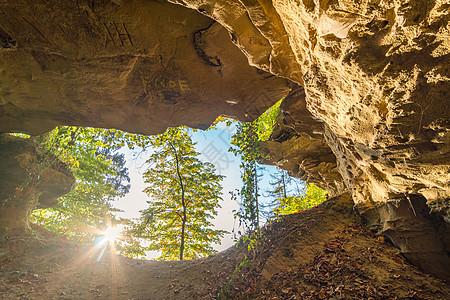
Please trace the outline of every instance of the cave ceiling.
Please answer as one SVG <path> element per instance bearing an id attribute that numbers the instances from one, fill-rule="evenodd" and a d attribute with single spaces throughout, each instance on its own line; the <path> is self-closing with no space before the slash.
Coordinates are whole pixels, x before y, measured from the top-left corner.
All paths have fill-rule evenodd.
<path id="1" fill-rule="evenodd" d="M 232 42 L 228 32 L 223 26 L 195 11 L 173 4 L 154 1 L 62 1 L 44 1 L 2 1 L 0 13 L 0 130 L 36 134 L 48 131 L 57 125 L 75 125 L 123 129 L 127 131 L 148 134 L 161 133 L 168 126 L 186 125 L 206 129 L 218 115 L 222 114 L 250 121 L 288 93 L 288 81 L 249 65 L 245 56 Z"/>
<path id="2" fill-rule="evenodd" d="M 450 7 L 446 0 L 366 1 L 275 0 L 271 1 L 227 0 L 157 1 L 141 0 L 16 1 L 2 0 L 0 4 L 0 131 L 40 134 L 58 125 L 71 125 L 113 128 L 144 134 L 160 133 L 168 126 L 186 125 L 205 129 L 220 114 L 246 121 L 252 120 L 281 98 L 285 98 L 272 140 L 264 145 L 264 151 L 272 154 L 271 163 L 289 170 L 291 174 L 324 187 L 333 195 L 350 191 L 357 209 L 378 232 L 387 236 L 418 265 L 429 270 L 440 264 L 448 265 L 450 206 Z M 410 243 L 416 236 L 422 236 L 420 244 Z"/>

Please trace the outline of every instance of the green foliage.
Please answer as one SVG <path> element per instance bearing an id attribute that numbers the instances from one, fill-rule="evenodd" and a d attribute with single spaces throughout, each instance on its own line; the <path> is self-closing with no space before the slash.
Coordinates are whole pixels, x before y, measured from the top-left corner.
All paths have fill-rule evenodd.
<path id="1" fill-rule="evenodd" d="M 231 194 L 233 200 L 240 201 L 239 210 L 235 212 L 235 218 L 238 218 L 240 222 L 248 231 L 259 230 L 259 204 L 258 199 L 260 195 L 258 188 L 258 183 L 259 177 L 258 170 L 259 170 L 257 161 L 261 156 L 258 146 L 259 146 L 260 141 L 257 134 L 257 128 L 256 123 L 252 122 L 247 123 L 239 123 L 236 133 L 232 137 L 231 141 L 232 147 L 228 150 L 241 158 L 241 162 L 240 166 L 241 172 L 241 177 L 243 184 L 242 188 Z"/>
<path id="2" fill-rule="evenodd" d="M 140 233 L 137 229 L 139 229 L 138 223 L 132 220 L 126 220 L 124 228 L 121 232 L 120 236 L 115 242 L 115 250 L 122 255 L 130 258 L 145 259 L 146 257 L 146 247 L 142 246 L 142 241 L 139 237 Z"/>
<path id="3" fill-rule="evenodd" d="M 8 133 L 11 135 L 23 138 L 30 138 L 31 136 L 27 134 L 21 133 Z"/>
<path id="4" fill-rule="evenodd" d="M 261 154 L 258 147 L 261 142 L 258 136 L 257 131 L 258 128 L 255 122 L 249 122 L 245 123 L 239 123 L 237 129 L 236 133 L 232 136 L 231 141 L 232 147 L 228 150 L 235 155 L 241 157 L 242 162 L 251 162 L 255 161 L 261 157 Z"/>
<path id="5" fill-rule="evenodd" d="M 264 203 L 264 208 L 263 213 L 267 219 L 272 219 L 275 215 L 275 208 L 280 205 L 280 199 L 291 197 L 298 197 L 305 193 L 303 189 L 302 190 L 303 183 L 300 179 L 291 177 L 287 171 L 280 168 L 276 168 L 278 169 L 270 174 L 271 179 L 269 183 L 270 185 L 266 192 L 265 196 L 270 197 L 272 200 Z"/>
<path id="6" fill-rule="evenodd" d="M 325 201 L 327 197 L 327 192 L 321 189 L 313 184 L 308 184 L 305 194 L 298 197 L 291 196 L 284 198 L 278 198 L 279 205 L 274 210 L 275 215 L 285 215 L 294 213 L 302 211 L 308 209 L 317 205 Z"/>
<path id="7" fill-rule="evenodd" d="M 269 139 L 279 113 L 282 100 L 280 100 L 253 122 L 243 123 L 239 123 L 236 133 L 232 137 L 231 143 L 233 146 L 228 150 L 241 158 L 241 177 L 243 184 L 242 190 L 237 190 L 231 194 L 234 201 L 240 201 L 239 210 L 235 212 L 235 218 L 238 218 L 240 222 L 248 231 L 259 230 L 260 207 L 259 198 L 261 196 L 258 185 L 260 175 L 259 170 L 263 169 L 258 166 L 258 160 L 262 158 L 260 147 L 261 142 Z"/>
<path id="8" fill-rule="evenodd" d="M 207 131 L 210 130 L 217 130 L 218 128 L 218 124 L 224 122 L 226 126 L 230 126 L 234 123 L 232 122 L 237 122 L 233 119 L 225 116 L 218 116 L 214 122 L 208 127 Z"/>
<path id="9" fill-rule="evenodd" d="M 148 161 L 150 167 L 143 176 L 148 186 L 144 191 L 152 198 L 148 201 L 149 207 L 143 211 L 140 221 L 134 228 L 133 232 L 140 237 L 146 239 L 150 242 L 148 250 L 161 251 L 161 255 L 158 259 L 164 260 L 191 259 L 209 255 L 215 252 L 211 246 L 212 243 L 220 243 L 220 239 L 225 232 L 220 230 L 213 230 L 211 221 L 217 214 L 221 197 L 221 181 L 223 176 L 215 174 L 215 167 L 210 163 L 202 162 L 196 157 L 200 154 L 195 151 L 195 146 L 185 128 L 170 128 L 164 133 L 152 138 L 151 144 L 154 148 L 154 152 Z"/>
<path id="10" fill-rule="evenodd" d="M 112 224 L 123 221 L 113 217 L 118 210 L 113 208 L 112 201 L 124 196 L 129 190 L 129 179 L 123 154 L 116 153 L 119 148 L 126 145 L 132 148 L 137 146 L 145 148 L 148 143 L 148 138 L 111 129 L 85 128 L 62 126 L 47 134 L 34 138 L 42 145 L 44 156 L 49 158 L 41 163 L 50 164 L 56 158 L 66 163 L 76 179 L 76 188 L 71 192 L 61 197 L 56 205 L 46 209 L 39 209 L 34 211 L 31 217 L 31 221 L 42 226 L 55 233 L 70 239 L 88 243 L 92 242 L 93 238 Z"/>
<path id="11" fill-rule="evenodd" d="M 263 113 L 255 122 L 255 124 L 257 128 L 256 133 L 257 131 L 258 139 L 261 141 L 268 141 L 271 135 L 278 116 L 280 111 L 280 106 L 283 100 L 284 99 L 281 99 L 275 104 Z"/>

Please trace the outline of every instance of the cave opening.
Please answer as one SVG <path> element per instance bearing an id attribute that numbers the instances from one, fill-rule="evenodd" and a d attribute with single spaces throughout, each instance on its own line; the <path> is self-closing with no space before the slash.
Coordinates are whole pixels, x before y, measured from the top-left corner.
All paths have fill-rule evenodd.
<path id="1" fill-rule="evenodd" d="M 78 1 L 0 1 L 0 198 L 0 298 L 149 298 L 162 299 L 193 298 L 276 298 L 285 299 L 356 298 L 379 299 L 400 298 L 449 299 L 448 286 L 434 277 L 449 280 L 449 208 L 450 182 L 449 129 L 448 4 L 441 0 L 422 2 L 414 0 L 396 1 L 299 1 L 146 0 Z M 174 263 L 139 262 L 107 254 L 91 265 L 95 252 L 41 232 L 41 239 L 32 235 L 28 220 L 35 207 L 56 207 L 57 198 L 68 193 L 76 180 L 66 165 L 87 164 L 98 170 L 108 168 L 98 155 L 109 155 L 117 165 L 122 164 L 120 154 L 105 149 L 82 152 L 88 159 L 83 161 L 66 152 L 66 162 L 60 163 L 35 143 L 2 133 L 17 132 L 39 135 L 63 125 L 79 126 L 67 131 L 69 137 L 90 128 L 112 128 L 149 135 L 162 133 L 169 127 L 182 125 L 205 129 L 222 113 L 242 121 L 252 121 L 277 101 L 284 97 L 271 139 L 261 145 L 261 163 L 275 165 L 306 182 L 315 184 L 328 192 L 329 200 L 310 210 L 284 216 L 264 227 L 265 237 L 248 239 L 239 246 L 204 259 Z M 242 188 L 232 195 L 248 208 L 236 213 L 255 221 L 245 224 L 257 228 L 262 222 L 253 211 L 260 208 L 242 200 L 242 193 L 253 194 Z M 102 185 L 128 175 L 118 172 L 107 180 L 99 180 L 89 192 L 95 195 Z M 246 165 L 249 186 L 262 187 L 249 174 L 258 174 L 250 160 Z M 93 211 L 82 206 L 77 207 L 93 223 Z M 111 240 L 115 234 L 107 230 L 109 221 L 105 221 L 101 231 Z M 77 175 L 95 181 L 95 177 L 81 172 Z M 126 192 L 126 181 L 116 189 Z M 168 207 L 167 213 L 184 213 Z M 360 227 L 360 216 L 367 222 Z M 96 206 L 101 211 L 101 199 Z"/>
<path id="2" fill-rule="evenodd" d="M 259 150 L 262 144 L 274 138 L 277 117 L 281 115 L 281 99 L 252 123 L 251 132 L 245 124 L 229 118 L 219 117 L 207 131 L 179 128 L 166 134 L 158 144 L 155 137 L 133 134 L 117 130 L 77 127 L 58 127 L 50 133 L 34 137 L 24 134 L 11 134 L 15 137 L 28 139 L 37 146 L 39 154 L 34 163 L 40 165 L 41 170 L 29 169 L 39 174 L 14 187 L 17 193 L 21 193 L 33 186 L 43 186 L 50 190 L 43 190 L 36 200 L 32 201 L 23 222 L 30 220 L 34 232 L 46 230 L 53 234 L 79 243 L 100 245 L 128 257 L 147 259 L 176 259 L 175 255 L 161 255 L 161 251 L 137 230 L 141 224 L 151 222 L 144 215 L 149 209 L 149 204 L 159 197 L 165 202 L 164 195 L 149 192 L 149 184 L 155 188 L 153 181 L 159 181 L 158 190 L 163 184 L 160 179 L 150 177 L 151 170 L 161 162 L 149 160 L 162 143 L 176 143 L 178 139 L 188 139 L 203 162 L 209 163 L 221 178 L 219 204 L 212 212 L 214 217 L 206 221 L 210 226 L 210 234 L 219 233 L 218 237 L 207 242 L 209 252 L 196 251 L 190 258 L 200 257 L 224 250 L 266 224 L 272 222 L 279 216 L 305 210 L 326 200 L 326 192 L 313 185 L 308 185 L 277 166 L 261 165 L 259 161 L 267 162 L 271 159 L 270 155 Z M 75 176 L 75 187 L 67 194 L 51 202 L 42 200 L 57 187 L 58 178 L 40 179 L 47 167 L 64 171 Z M 170 204 L 164 207 L 158 207 L 161 218 L 169 218 L 172 212 L 180 209 L 179 205 Z M 254 170 L 245 169 L 244 161 L 255 163 Z M 259 153 L 249 159 L 242 150 Z M 253 197 L 249 200 L 242 196 L 249 188 Z M 245 172 L 254 172 L 255 178 L 249 181 Z M 192 181 L 193 186 L 203 180 L 197 175 Z M 250 215 L 244 215 L 246 208 L 256 210 Z M 55 181 L 55 186 L 45 186 L 51 180 Z M 245 204 L 244 201 L 252 201 L 257 204 Z M 173 235 L 166 238 L 177 240 Z M 175 184 L 170 189 L 179 189 Z M 180 130 L 187 135 L 180 135 Z M 252 134 L 256 138 L 249 139 Z"/>

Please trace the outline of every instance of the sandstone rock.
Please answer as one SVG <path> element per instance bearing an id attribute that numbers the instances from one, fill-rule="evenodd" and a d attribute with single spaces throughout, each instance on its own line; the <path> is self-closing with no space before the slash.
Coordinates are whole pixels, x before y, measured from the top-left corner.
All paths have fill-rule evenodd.
<path id="1" fill-rule="evenodd" d="M 33 140 L 9 135 L 10 134 L 0 134 L 0 186 L 2 187 L 0 191 L 0 236 L 7 236 L 21 234 L 30 233 L 29 220 L 29 216 L 36 207 L 40 207 L 44 208 L 49 207 L 57 203 L 57 198 L 69 192 L 74 185 L 75 179 L 66 166 L 55 157 L 48 155 L 44 158 L 42 153 L 38 146 Z"/>
<path id="2" fill-rule="evenodd" d="M 296 61 L 289 60 L 290 53 L 271 47 L 266 53 L 268 57 L 275 55 L 284 57 L 290 68 L 300 70 L 303 78 L 307 107 L 314 116 L 324 121 L 332 132 L 358 158 L 356 165 L 368 164 L 372 178 L 381 177 L 391 180 L 378 190 L 373 189 L 362 195 L 353 191 L 355 202 L 383 201 L 389 198 L 389 193 L 410 192 L 426 194 L 429 202 L 440 199 L 448 199 L 450 194 L 449 93 L 449 55 L 450 49 L 448 21 L 448 5 L 443 1 L 376 1 L 368 3 L 356 3 L 352 1 L 273 1 L 269 4 L 265 1 L 249 4 L 245 1 L 200 1 L 178 1 L 191 8 L 202 9 L 236 35 L 235 42 L 248 36 L 234 27 L 233 21 L 246 10 L 248 17 L 269 44 L 284 44 L 286 35 Z M 251 62 L 264 49 L 247 47 L 242 43 L 237 42 Z M 278 75 L 303 83 L 289 73 L 278 71 Z M 394 169 L 403 169 L 400 173 L 390 174 Z M 331 147 L 335 154 L 343 149 Z M 348 159 L 346 155 L 337 154 L 338 158 Z M 370 158 L 379 160 L 373 165 Z M 357 182 L 357 186 L 364 186 L 363 182 Z M 269 22 L 273 26 L 261 26 Z M 263 70 L 267 64 L 260 64 Z"/>
<path id="3" fill-rule="evenodd" d="M 388 238 L 393 244 L 399 247 L 402 253 L 408 260 L 426 271 L 443 278 L 449 280 L 450 278 L 447 266 L 450 265 L 450 259 L 447 253 L 450 246 L 450 224 L 442 221 L 442 217 L 430 211 L 430 208 L 426 204 L 426 200 L 422 195 L 410 194 L 381 203 L 373 203 L 374 207 L 367 209 L 367 207 L 358 207 L 362 216 L 366 218 L 369 224 L 377 228 L 381 234 Z"/>
<path id="4" fill-rule="evenodd" d="M 305 97 L 293 97 L 288 113 L 295 128 L 279 130 L 280 135 L 266 147 L 279 165 L 287 159 L 292 164 L 284 166 L 313 181 L 328 180 L 323 186 L 337 194 L 343 190 L 341 179 L 349 190 L 358 209 L 376 229 L 387 234 L 400 249 L 407 249 L 408 236 L 433 236 L 436 247 L 430 252 L 425 243 L 404 253 L 433 253 L 437 260 L 429 259 L 430 265 L 415 261 L 431 273 L 440 259 L 448 258 L 447 225 L 450 218 L 450 73 L 449 6 L 446 0 L 366 1 L 275 0 L 270 1 L 222 0 L 171 0 L 178 5 L 155 1 L 51 1 L 22 1 L 1 1 L 0 9 L 0 130 L 5 132 L 18 131 L 36 133 L 44 132 L 59 124 L 110 127 L 149 134 L 161 132 L 168 126 L 186 125 L 204 129 L 219 113 L 249 121 L 289 92 L 288 81 L 303 86 Z M 392 201 L 407 204 L 411 198 L 422 199 L 430 210 L 422 209 L 413 216 L 397 218 L 397 212 L 391 209 Z M 397 219 L 396 226 L 386 231 L 391 218 Z M 306 152 L 298 154 L 287 148 L 293 148 Z M 425 216 L 436 213 L 431 221 Z"/>
<path id="5" fill-rule="evenodd" d="M 246 120 L 254 118 L 288 93 L 287 81 L 248 65 L 246 57 L 231 41 L 228 32 L 221 26 L 209 18 L 183 7 L 158 1 L 146 1 L 124 2 L 120 5 L 109 1 L 79 1 L 71 2 L 61 0 L 50 3 L 43 1 L 1 1 L 0 6 L 0 132 L 24 132 L 36 134 L 45 132 L 60 124 L 113 128 L 148 134 L 160 133 L 170 126 L 186 125 L 206 129 L 220 113 Z"/>
<path id="6" fill-rule="evenodd" d="M 265 54 L 288 63 L 289 68 L 278 68 L 276 74 L 304 84 L 307 108 L 316 117 L 325 122 L 324 138 L 336 156 L 339 171 L 361 212 L 374 209 L 378 212 L 372 216 L 372 222 L 378 223 L 378 228 L 383 232 L 386 214 L 374 207 L 382 207 L 392 199 L 419 194 L 425 197 L 430 208 L 448 220 L 450 191 L 449 94 L 449 8 L 445 1 L 387 1 L 357 2 L 345 1 L 259 1 L 250 3 L 239 1 L 240 10 L 246 10 L 250 20 L 272 47 Z M 233 26 L 232 16 L 236 16 L 236 10 L 230 8 L 236 1 L 197 1 L 186 5 L 197 9 L 206 2 L 211 3 L 209 14 L 235 34 L 235 41 L 244 51 L 252 64 L 262 48 L 254 49 L 238 42 L 247 35 Z M 292 55 L 271 45 L 283 44 L 286 37 L 296 61 L 286 59 Z M 436 237 L 435 230 L 430 226 L 410 228 L 421 235 L 425 232 Z M 303 82 L 283 70 L 296 69 L 301 71 Z M 449 255 L 445 245 L 440 250 L 445 263 Z M 405 239 L 397 238 L 394 242 L 402 249 L 405 245 Z M 272 146 L 272 152 L 283 151 L 288 147 Z M 449 232 L 443 231 L 436 238 L 442 241 Z M 267 69 L 267 63 L 261 63 L 260 68 Z M 433 271 L 432 263 L 425 269 Z M 262 26 L 269 23 L 273 26 Z"/>
<path id="7" fill-rule="evenodd" d="M 236 29 L 232 22 L 237 15 L 235 7 L 247 11 L 248 17 L 271 47 L 265 52 L 268 58 L 274 57 L 289 64 L 277 69 L 277 74 L 304 85 L 307 109 L 325 123 L 324 137 L 336 157 L 339 171 L 355 202 L 361 211 L 377 211 L 372 220 L 382 232 L 384 226 L 383 213 L 373 207 L 386 205 L 392 199 L 419 194 L 425 197 L 430 208 L 448 220 L 450 201 L 450 151 L 449 134 L 450 76 L 449 67 L 450 57 L 449 26 L 449 8 L 445 1 L 380 1 L 358 2 L 348 0 L 338 1 L 231 1 L 208 1 L 204 0 L 184 5 L 198 9 L 208 4 L 210 9 L 208 14 L 235 34 L 235 41 L 253 64 L 263 48 L 255 49 L 244 45 L 240 40 L 245 40 L 245 31 Z M 271 45 L 283 44 L 286 37 L 292 52 L 281 51 Z M 299 69 L 303 82 L 284 70 Z M 433 235 L 434 228 L 427 226 L 417 230 Z M 394 239 L 397 247 L 404 248 L 405 239 Z M 448 251 L 443 247 L 442 254 L 448 258 Z M 260 68 L 267 69 L 266 63 L 261 63 Z M 295 60 L 288 60 L 293 52 Z M 427 270 L 432 272 L 433 268 L 428 265 Z M 262 26 L 269 23 L 273 26 Z"/>
<path id="8" fill-rule="evenodd" d="M 292 176 L 298 177 L 307 182 L 315 184 L 323 189 L 327 190 L 329 197 L 342 194 L 346 188 L 338 170 L 335 156 L 323 138 L 324 128 L 323 121 L 313 116 L 306 108 L 305 94 L 303 88 L 299 87 L 291 92 L 283 101 L 280 106 L 280 113 L 270 139 L 271 140 L 263 142 L 260 149 L 264 158 L 261 163 L 268 164 L 272 164 L 289 171 Z"/>

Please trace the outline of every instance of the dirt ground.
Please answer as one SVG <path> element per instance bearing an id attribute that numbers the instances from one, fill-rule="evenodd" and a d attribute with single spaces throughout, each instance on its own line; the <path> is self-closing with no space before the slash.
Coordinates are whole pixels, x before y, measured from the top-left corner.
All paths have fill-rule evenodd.
<path id="1" fill-rule="evenodd" d="M 129 259 L 106 252 L 98 263 L 99 249 L 55 238 L 21 237 L 0 240 L 0 299 L 215 299 L 434 299 L 450 299 L 450 285 L 425 273 L 406 262 L 396 249 L 384 240 L 367 231 L 359 218 L 353 213 L 351 198 L 346 195 L 326 202 L 310 210 L 286 216 L 262 229 L 262 236 L 249 251 L 248 242 L 204 259 L 185 261 L 162 262 Z"/>

